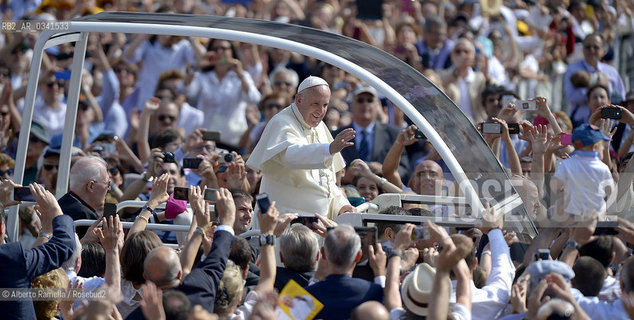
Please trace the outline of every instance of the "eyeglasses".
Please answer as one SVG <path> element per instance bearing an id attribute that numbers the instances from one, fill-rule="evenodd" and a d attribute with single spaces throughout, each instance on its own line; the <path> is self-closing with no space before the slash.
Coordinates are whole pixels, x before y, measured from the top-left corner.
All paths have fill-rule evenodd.
<path id="1" fill-rule="evenodd" d="M 124 71 L 127 73 L 130 73 L 129 69 L 125 68 L 115 68 L 112 70 L 116 73 L 120 73 Z"/>
<path id="2" fill-rule="evenodd" d="M 224 51 L 231 50 L 231 47 L 229 46 L 221 46 L 217 47 L 211 48 L 212 51 Z"/>
<path id="3" fill-rule="evenodd" d="M 277 108 L 275 109 L 280 109 L 283 107 L 279 104 L 271 103 L 272 104 L 268 104 L 264 106 L 264 109 L 270 109 Z"/>
<path id="4" fill-rule="evenodd" d="M 290 87 L 292 86 L 292 83 L 291 82 L 281 81 L 276 81 L 272 84 L 275 86 L 279 87 L 283 86 Z"/>
<path id="5" fill-rule="evenodd" d="M 374 98 L 364 98 L 366 99 L 359 97 L 361 98 L 357 98 L 356 101 L 358 103 L 362 103 L 366 102 L 368 103 L 372 103 L 374 102 Z"/>
<path id="6" fill-rule="evenodd" d="M 112 180 L 108 179 L 107 181 L 103 182 L 98 181 L 93 179 L 94 180 L 90 180 L 96 183 L 100 183 L 104 184 L 109 187 L 111 186 L 112 182 Z"/>
<path id="7" fill-rule="evenodd" d="M 49 171 L 53 169 L 53 168 L 58 169 L 58 165 L 56 164 L 44 164 L 43 167 L 46 171 Z"/>
<path id="8" fill-rule="evenodd" d="M 5 176 L 5 174 L 9 176 L 12 176 L 14 172 L 14 170 L 15 169 L 11 168 L 4 171 L 0 170 L 0 177 Z"/>
<path id="9" fill-rule="evenodd" d="M 595 50 L 599 51 L 598 50 L 602 49 L 602 47 L 597 45 L 584 45 L 583 48 L 587 50 Z"/>
<path id="10" fill-rule="evenodd" d="M 158 118 L 158 120 L 162 122 L 166 120 L 167 119 L 171 120 L 170 121 L 170 122 L 174 122 L 176 119 L 176 117 L 175 116 L 163 115 L 159 115 Z"/>

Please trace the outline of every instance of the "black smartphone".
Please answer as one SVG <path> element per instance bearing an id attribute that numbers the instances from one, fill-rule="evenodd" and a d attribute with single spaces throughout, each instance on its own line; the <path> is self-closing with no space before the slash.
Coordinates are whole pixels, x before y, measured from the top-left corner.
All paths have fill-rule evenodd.
<path id="1" fill-rule="evenodd" d="M 484 134 L 501 134 L 502 132 L 502 125 L 499 123 L 486 123 L 486 122 L 481 124 L 480 131 Z"/>
<path id="2" fill-rule="evenodd" d="M 183 161 L 183 168 L 197 169 L 200 165 L 203 159 L 201 158 L 184 158 Z"/>
<path id="3" fill-rule="evenodd" d="M 616 230 L 616 227 L 618 227 L 618 221 L 599 221 L 595 229 L 594 235 L 616 235 L 620 233 Z"/>
<path id="4" fill-rule="evenodd" d="M 179 200 L 183 200 L 188 201 L 189 188 L 185 187 L 174 187 L 174 191 L 173 196 L 174 194 L 174 199 Z"/>
<path id="5" fill-rule="evenodd" d="M 314 228 L 313 223 L 318 223 L 318 218 L 316 217 L 304 216 L 306 217 L 299 217 L 293 220 L 292 220 L 290 224 L 300 223 L 312 230 L 315 230 L 315 226 Z"/>
<path id="6" fill-rule="evenodd" d="M 520 132 L 520 127 L 519 123 L 508 123 L 509 134 L 519 134 Z"/>
<path id="7" fill-rule="evenodd" d="M 256 195 L 256 199 L 260 212 L 260 214 L 265 214 L 268 210 L 270 206 L 270 202 L 269 197 L 267 193 L 264 193 Z"/>
<path id="8" fill-rule="evenodd" d="M 537 249 L 535 256 L 536 261 L 543 260 L 550 260 L 550 250 L 548 249 Z"/>
<path id="9" fill-rule="evenodd" d="M 377 227 L 354 227 L 356 233 L 360 236 L 361 240 L 362 248 L 371 245 L 375 245 L 377 241 Z"/>
<path id="10" fill-rule="evenodd" d="M 217 190 L 218 189 L 210 188 L 205 189 L 204 200 L 216 203 L 216 197 L 215 193 Z"/>
<path id="11" fill-rule="evenodd" d="M 14 200 L 18 201 L 35 202 L 35 199 L 31 192 L 30 188 L 28 187 L 17 187 L 15 188 L 14 189 Z"/>
<path id="12" fill-rule="evenodd" d="M 221 133 L 218 131 L 204 131 L 202 134 L 202 136 L 203 140 L 208 141 L 220 141 Z"/>
<path id="13" fill-rule="evenodd" d="M 115 217 L 117 214 L 117 205 L 113 203 L 106 203 L 104 204 L 103 217 L 107 219 L 111 216 Z"/>
<path id="14" fill-rule="evenodd" d="M 383 9 L 382 11 L 383 0 L 356 0 L 357 8 L 357 14 L 356 18 L 366 20 L 381 20 L 383 16 L 382 17 Z"/>
<path id="15" fill-rule="evenodd" d="M 606 119 L 617 119 L 617 120 L 622 118 L 622 110 L 619 108 L 605 108 L 601 110 L 601 118 Z"/>
<path id="16" fill-rule="evenodd" d="M 415 133 L 415 138 L 420 140 L 424 140 L 428 139 L 426 137 L 420 129 L 417 129 Z"/>

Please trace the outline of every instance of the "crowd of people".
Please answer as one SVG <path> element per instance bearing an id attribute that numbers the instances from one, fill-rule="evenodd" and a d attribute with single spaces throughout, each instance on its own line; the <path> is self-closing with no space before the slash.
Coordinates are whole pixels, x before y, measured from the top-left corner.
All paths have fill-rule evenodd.
<path id="1" fill-rule="evenodd" d="M 374 201 L 382 192 L 439 196 L 463 196 L 442 159 L 414 124 L 375 88 L 333 66 L 295 52 L 228 40 L 140 34 L 92 33 L 89 38 L 76 119 L 68 192 L 55 200 L 73 46 L 64 44 L 46 49 L 37 90 L 22 185 L 15 184 L 13 174 L 33 48 L 40 30 L 2 31 L 0 37 L 0 204 L 4 209 L 17 204 L 13 191 L 25 186 L 38 204 L 20 203 L 18 239 L 8 239 L 6 210 L 0 210 L 0 308 L 7 319 L 469 319 L 627 319 L 634 317 L 634 164 L 634 90 L 623 70 L 619 49 L 634 32 L 634 2 L 621 0 L 405 1 L 299 0 L 241 1 L 11 0 L 0 3 L 2 21 L 62 21 L 106 11 L 181 13 L 253 18 L 302 25 L 355 38 L 390 53 L 425 75 L 459 107 L 482 133 L 482 137 L 505 169 L 539 235 L 533 238 L 523 235 L 492 202 L 479 214 L 462 205 L 405 203 L 379 209 L 383 215 L 432 217 L 421 226 L 393 221 L 374 222 L 374 230 L 335 223 L 337 216 L 355 211 L 360 203 Z M 431 220 L 479 215 L 481 223 L 470 229 L 441 227 Z M 45 299 L 5 298 L 20 290 L 53 290 L 77 293 Z M 188 232 L 149 231 L 147 224 L 188 225 Z M 109 205 L 129 200 L 143 201 L 144 207 L 108 212 Z M 94 219 L 92 226 L 73 227 L 73 220 Z M 607 228 L 597 223 L 616 215 L 618 219 Z M 260 197 L 268 194 L 268 209 Z M 122 221 L 133 222 L 125 231 Z"/>

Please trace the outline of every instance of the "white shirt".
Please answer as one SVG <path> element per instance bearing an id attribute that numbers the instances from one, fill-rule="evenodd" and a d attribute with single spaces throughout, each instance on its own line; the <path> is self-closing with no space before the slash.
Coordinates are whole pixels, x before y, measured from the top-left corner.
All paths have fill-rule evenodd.
<path id="1" fill-rule="evenodd" d="M 606 195 L 605 188 L 614 183 L 611 173 L 607 166 L 601 161 L 597 152 L 578 150 L 571 154 L 571 157 L 565 160 L 559 165 L 555 171 L 554 177 L 563 182 L 564 186 L 564 194 L 565 212 L 574 215 L 585 215 L 595 211 L 605 215 L 606 209 L 606 202 L 604 199 Z"/>
<path id="2" fill-rule="evenodd" d="M 66 113 L 67 106 L 65 102 L 59 101 L 59 106 L 55 109 L 50 108 L 44 101 L 40 94 L 38 96 L 35 102 L 33 114 L 33 120 L 36 120 L 42 123 L 44 127 L 48 128 L 49 134 L 49 138 L 63 133 L 64 124 Z"/>
<path id="3" fill-rule="evenodd" d="M 74 271 L 66 270 L 67 277 L 71 281 L 73 285 L 78 281 L 83 284 L 83 292 L 91 292 L 96 290 L 101 286 L 105 285 L 105 279 L 101 277 L 93 276 L 95 277 L 85 278 L 77 275 Z M 82 304 L 80 300 L 77 300 L 73 305 L 74 310 Z"/>
<path id="4" fill-rule="evenodd" d="M 449 303 L 450 318 L 454 320 L 468 320 L 472 319 L 472 315 L 471 311 L 465 306 L 459 303 Z M 403 308 L 395 308 L 390 311 L 390 320 L 400 320 L 408 312 Z"/>
<path id="5" fill-rule="evenodd" d="M 617 300 L 621 297 L 621 293 L 619 281 L 615 277 L 609 276 L 604 279 L 603 286 L 598 296 L 600 300 L 609 302 Z"/>
<path id="6" fill-rule="evenodd" d="M 177 69 L 184 72 L 187 63 L 194 65 L 196 62 L 193 50 L 188 40 L 184 39 L 168 48 L 163 47 L 157 40 L 153 44 L 148 41 L 144 43 L 134 52 L 134 56 L 131 63 L 142 63 L 137 81 L 137 85 L 140 89 L 140 94 L 136 106 L 140 109 L 149 98 L 154 96 L 158 81 L 161 73 L 171 69 Z"/>
<path id="7" fill-rule="evenodd" d="M 468 73 L 464 79 L 459 77 L 457 83 L 460 93 L 460 100 L 459 105 L 460 109 L 464 112 L 471 118 L 473 118 L 473 112 L 471 104 L 471 97 L 469 93 L 469 84 L 475 80 L 475 74 L 470 67 Z"/>
<path id="8" fill-rule="evenodd" d="M 513 279 L 515 274 L 515 268 L 510 258 L 510 250 L 500 229 L 493 229 L 488 234 L 491 250 L 491 271 L 485 286 L 481 289 L 476 288 L 471 280 L 472 304 L 471 314 L 473 319 L 496 319 L 502 314 L 509 300 L 512 286 Z M 450 301 L 455 303 L 456 299 L 456 294 L 455 290 L 457 281 L 453 279 L 452 284 L 452 293 Z"/>
<path id="9" fill-rule="evenodd" d="M 629 320 L 630 318 L 623 306 L 622 301 L 618 299 L 612 302 L 601 301 L 596 297 L 585 297 L 581 292 L 576 289 L 572 288 L 571 291 L 573 298 L 575 298 L 580 306 L 586 313 L 590 319 L 597 320 Z"/>
<path id="10" fill-rule="evenodd" d="M 198 103 L 197 108 L 204 112 L 207 129 L 221 132 L 221 142 L 237 147 L 242 134 L 247 130 L 248 126 L 246 119 L 246 110 L 249 104 L 255 104 L 260 101 L 261 96 L 249 74 L 245 71 L 243 75 L 248 84 L 248 92 L 245 92 L 242 87 L 241 80 L 235 72 L 231 70 L 219 81 L 215 71 L 204 73 L 197 73 L 190 85 L 184 88 L 184 92 L 188 98 L 198 98 Z"/>
<path id="11" fill-rule="evenodd" d="M 182 106 L 180 112 L 179 119 L 177 125 L 180 127 L 185 129 L 186 135 L 191 134 L 194 130 L 199 128 L 203 128 L 204 112 L 192 106 L 185 102 Z"/>

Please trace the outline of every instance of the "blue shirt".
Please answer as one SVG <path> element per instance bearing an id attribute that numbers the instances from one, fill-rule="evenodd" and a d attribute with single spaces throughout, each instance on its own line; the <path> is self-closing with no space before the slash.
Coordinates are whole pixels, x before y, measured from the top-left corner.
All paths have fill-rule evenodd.
<path id="1" fill-rule="evenodd" d="M 570 79 L 573 74 L 580 71 L 585 71 L 591 75 L 598 71 L 603 73 L 608 76 L 610 85 L 610 97 L 612 103 L 618 103 L 625 100 L 625 88 L 621 77 L 615 68 L 607 64 L 599 62 L 596 69 L 588 64 L 584 59 L 569 65 L 564 77 L 564 90 L 566 98 L 571 105 L 571 120 L 576 127 L 579 124 L 586 123 L 590 115 L 590 110 L 587 104 L 587 88 L 583 87 L 577 88 L 572 85 Z"/>

